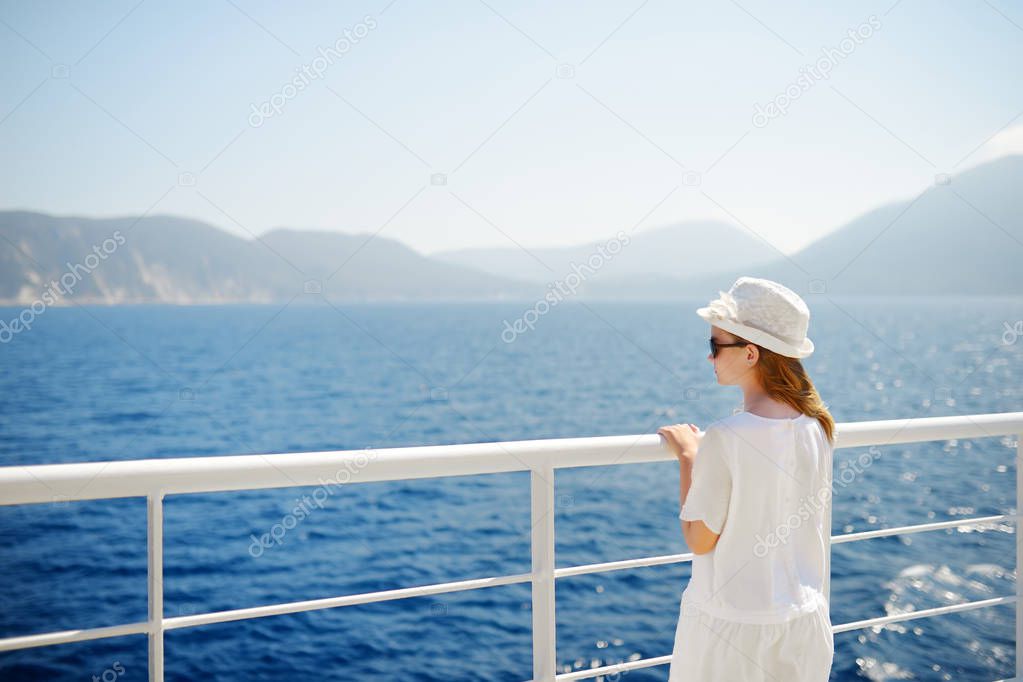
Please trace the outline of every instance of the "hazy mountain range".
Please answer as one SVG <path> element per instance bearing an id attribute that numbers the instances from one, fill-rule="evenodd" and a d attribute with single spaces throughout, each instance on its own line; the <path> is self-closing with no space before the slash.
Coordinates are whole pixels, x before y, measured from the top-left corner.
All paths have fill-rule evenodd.
<path id="1" fill-rule="evenodd" d="M 55 216 L 25 211 L 0 211 L 0 303 L 24 306 L 45 298 L 107 304 L 148 302 L 191 303 L 288 301 L 296 297 L 323 294 L 336 301 L 427 300 L 537 300 L 555 284 L 581 298 L 662 299 L 711 296 L 743 274 L 777 279 L 799 293 L 910 295 L 1022 295 L 1023 287 L 1023 154 L 999 159 L 926 186 L 914 199 L 882 205 L 786 257 L 745 227 L 710 221 L 694 221 L 632 232 L 573 247 L 465 249 L 426 256 L 384 235 L 274 229 L 256 239 L 243 239 L 201 221 L 165 215 L 103 219 Z"/>

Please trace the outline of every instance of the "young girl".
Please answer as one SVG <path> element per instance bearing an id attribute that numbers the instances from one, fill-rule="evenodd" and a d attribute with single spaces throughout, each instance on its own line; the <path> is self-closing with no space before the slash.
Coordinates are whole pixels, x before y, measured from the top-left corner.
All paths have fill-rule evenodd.
<path id="1" fill-rule="evenodd" d="M 742 681 L 825 682 L 829 677 L 834 651 L 829 602 L 825 596 L 829 579 L 831 473 L 834 432 L 833 420 L 800 362 L 815 350 L 807 334 L 809 311 L 804 301 L 788 288 L 769 280 L 741 276 L 729 291 L 696 312 L 711 324 L 710 359 L 719 384 L 740 386 L 745 410 L 711 423 L 703 433 L 694 424 L 678 424 L 658 429 L 680 462 L 680 520 L 687 545 L 694 555 L 690 582 L 683 592 L 668 682 Z"/>

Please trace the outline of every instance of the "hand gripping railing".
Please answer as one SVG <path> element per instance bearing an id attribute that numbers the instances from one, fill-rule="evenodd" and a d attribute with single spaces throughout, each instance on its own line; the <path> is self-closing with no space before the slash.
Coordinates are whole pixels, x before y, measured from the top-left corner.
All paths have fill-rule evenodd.
<path id="1" fill-rule="evenodd" d="M 572 576 L 692 560 L 692 553 L 659 556 L 555 569 L 554 478 L 555 469 L 673 460 L 657 434 L 633 436 L 576 438 L 367 450 L 187 458 L 0 467 L 0 506 L 129 497 L 147 497 L 148 537 L 148 621 L 107 627 L 53 632 L 0 639 L 0 651 L 145 633 L 149 643 L 149 677 L 152 682 L 164 680 L 164 631 L 259 617 L 528 582 L 532 584 L 533 681 L 540 682 L 583 679 L 669 663 L 668 655 L 556 675 L 555 579 Z M 163 608 L 163 499 L 166 495 L 321 485 L 347 471 L 349 482 L 360 483 L 523 471 L 531 474 L 531 572 L 343 596 L 167 618 Z M 1003 521 L 1018 521 L 1023 497 L 1023 412 L 844 423 L 837 426 L 835 448 L 1016 435 L 1016 513 L 832 536 L 831 544 L 886 536 Z M 1023 678 L 1023 655 L 1018 644 L 1023 638 L 1023 602 L 1017 577 L 1016 596 L 995 598 L 835 625 L 834 633 L 889 623 L 1015 602 L 1016 678 Z M 1023 540 L 1016 524 L 1016 576 L 1023 562 Z M 825 592 L 830 600 L 830 551 Z M 831 506 L 828 499 L 826 528 L 831 526 Z"/>

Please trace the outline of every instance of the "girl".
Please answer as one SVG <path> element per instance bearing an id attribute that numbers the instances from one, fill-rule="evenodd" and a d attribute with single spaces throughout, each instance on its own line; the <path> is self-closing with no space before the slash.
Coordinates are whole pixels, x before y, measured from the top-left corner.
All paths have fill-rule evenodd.
<path id="1" fill-rule="evenodd" d="M 834 651 L 827 586 L 829 582 L 831 470 L 835 423 L 799 361 L 815 349 L 807 335 L 809 311 L 801 297 L 775 281 L 741 276 L 727 292 L 696 312 L 711 324 L 710 359 L 719 384 L 739 386 L 743 392 L 743 411 L 711 423 L 703 433 L 693 424 L 668 425 L 657 430 L 679 460 L 682 532 L 693 557 L 690 583 L 683 591 L 668 682 L 767 682 L 825 682 L 829 678 Z"/>

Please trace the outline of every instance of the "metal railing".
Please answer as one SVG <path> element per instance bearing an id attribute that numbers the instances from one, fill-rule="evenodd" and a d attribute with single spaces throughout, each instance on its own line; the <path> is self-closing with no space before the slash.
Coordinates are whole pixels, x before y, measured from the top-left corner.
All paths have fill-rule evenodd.
<path id="1" fill-rule="evenodd" d="M 0 467 L 0 506 L 131 497 L 147 498 L 148 580 L 148 621 L 106 627 L 52 632 L 0 639 L 0 651 L 139 634 L 148 636 L 149 680 L 162 682 L 164 675 L 164 633 L 169 630 L 254 618 L 521 583 L 532 583 L 533 680 L 537 682 L 583 679 L 670 663 L 670 655 L 557 674 L 555 619 L 555 580 L 564 577 L 689 561 L 693 553 L 658 556 L 555 569 L 554 476 L 556 469 L 674 460 L 657 434 L 633 436 L 594 437 L 364 450 L 165 459 Z M 163 606 L 163 499 L 168 495 L 321 485 L 345 477 L 347 484 L 512 472 L 530 471 L 532 572 L 167 618 Z M 832 536 L 831 544 L 1000 521 L 1018 521 L 1023 498 L 1023 412 L 844 423 L 837 425 L 835 449 L 939 440 L 1016 436 L 1016 513 L 933 523 Z M 834 633 L 1015 602 L 1016 678 L 1023 678 L 1023 654 L 1017 645 L 1023 638 L 1023 604 L 1017 579 L 1016 595 L 982 600 L 834 625 Z M 1023 540 L 1016 525 L 1016 575 L 1023 564 Z M 825 593 L 830 601 L 830 550 L 826 568 Z M 831 528 L 831 504 L 828 498 L 826 527 Z"/>

